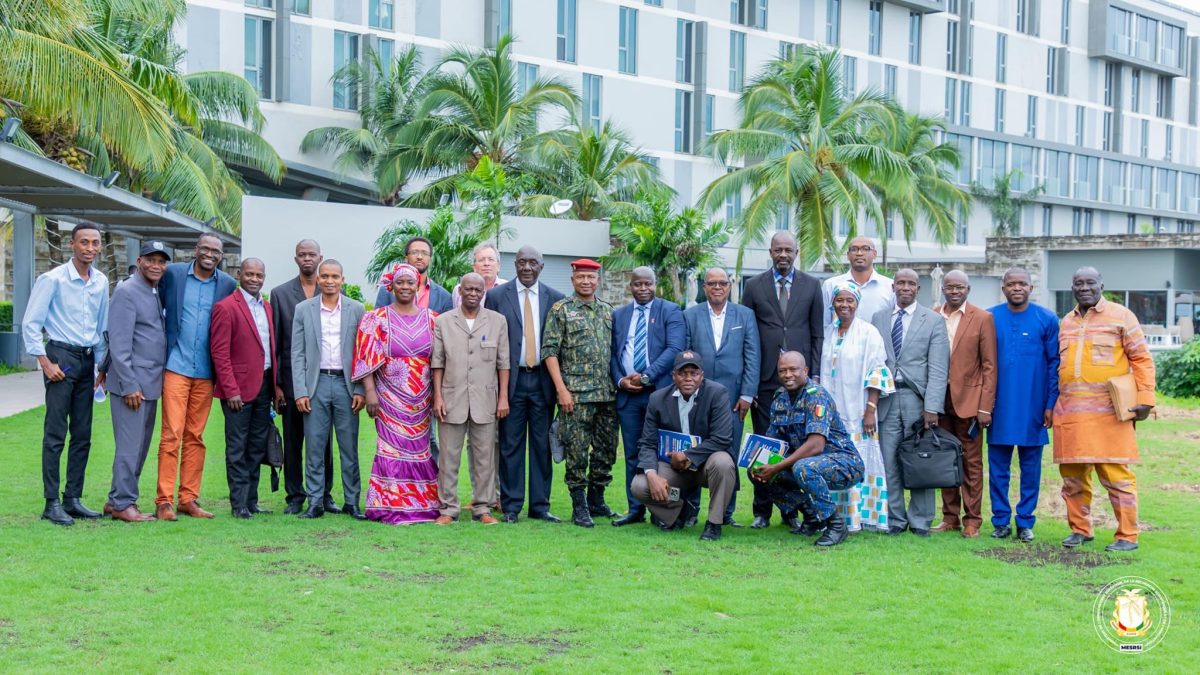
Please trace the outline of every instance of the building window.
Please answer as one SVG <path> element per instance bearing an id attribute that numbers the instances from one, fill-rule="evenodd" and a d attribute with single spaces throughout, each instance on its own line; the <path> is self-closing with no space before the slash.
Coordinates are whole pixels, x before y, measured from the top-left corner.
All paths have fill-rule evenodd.
<path id="1" fill-rule="evenodd" d="M 334 68 L 335 72 L 352 62 L 358 60 L 360 53 L 359 45 L 360 41 L 360 35 L 339 31 L 334 31 Z M 337 78 L 333 84 L 333 105 L 334 109 L 351 110 L 357 110 L 359 93 L 356 86 L 345 78 Z"/>
<path id="2" fill-rule="evenodd" d="M 779 44 L 779 57 L 781 60 L 790 61 L 795 54 L 797 47 L 795 43 L 780 41 Z"/>
<path id="3" fill-rule="evenodd" d="M 1064 62 L 1066 55 L 1062 48 L 1058 47 L 1047 47 L 1047 54 L 1046 89 L 1048 93 L 1059 95 L 1066 95 L 1066 89 L 1064 79 Z"/>
<path id="4" fill-rule="evenodd" d="M 971 111 L 972 85 L 969 81 L 960 81 L 959 86 L 959 119 L 958 121 L 961 126 L 970 126 Z"/>
<path id="5" fill-rule="evenodd" d="M 1034 36 L 1038 36 L 1038 0 L 1016 0 L 1016 27 L 1018 32 L 1028 35 Z"/>
<path id="6" fill-rule="evenodd" d="M 1066 152 L 1047 150 L 1043 153 L 1045 157 L 1045 187 L 1047 196 L 1066 197 L 1070 196 L 1069 170 L 1070 154 Z"/>
<path id="7" fill-rule="evenodd" d="M 1142 72 L 1138 69 L 1133 69 L 1131 73 L 1131 103 L 1130 107 L 1131 111 L 1136 113 L 1140 112 Z"/>
<path id="8" fill-rule="evenodd" d="M 1112 112 L 1108 111 L 1104 111 L 1102 118 L 1102 149 L 1105 151 L 1115 151 L 1114 142 L 1114 122 Z"/>
<path id="9" fill-rule="evenodd" d="M 877 56 L 881 54 L 882 12 L 882 6 L 883 4 L 881 0 L 872 0 L 869 4 L 868 43 L 868 48 L 869 54 Z"/>
<path id="10" fill-rule="evenodd" d="M 1093 211 L 1090 209 L 1083 209 L 1077 207 L 1073 209 L 1072 228 L 1072 236 L 1088 236 L 1092 234 Z"/>
<path id="11" fill-rule="evenodd" d="M 296 15 L 311 16 L 311 0 L 292 0 L 291 9 L 291 13 Z"/>
<path id="12" fill-rule="evenodd" d="M 965 212 L 961 211 L 960 210 L 956 228 L 956 244 L 965 245 L 969 242 L 969 224 Z"/>
<path id="13" fill-rule="evenodd" d="M 636 9 L 622 6 L 619 9 L 619 31 L 618 68 L 620 72 L 628 74 L 637 74 L 637 29 L 638 13 Z"/>
<path id="14" fill-rule="evenodd" d="M 585 127 L 591 128 L 594 132 L 599 133 L 602 121 L 601 103 L 602 99 L 602 78 L 597 75 L 585 73 L 582 79 L 582 121 Z"/>
<path id="15" fill-rule="evenodd" d="M 645 4 L 651 6 L 662 7 L 662 0 L 645 0 Z"/>
<path id="16" fill-rule="evenodd" d="M 683 90 L 675 90 L 675 111 L 674 144 L 676 152 L 686 153 L 692 151 L 691 127 L 692 113 L 692 92 Z"/>
<path id="17" fill-rule="evenodd" d="M 739 191 L 728 196 L 725 200 L 725 217 L 726 223 L 732 224 L 736 221 L 740 214 L 742 209 L 742 197 Z M 730 168 L 726 171 L 731 173 L 734 169 Z"/>
<path id="18" fill-rule="evenodd" d="M 715 95 L 705 95 L 704 106 L 704 116 L 703 120 L 704 134 L 704 143 L 708 142 L 714 130 L 715 110 Z"/>
<path id="19" fill-rule="evenodd" d="M 886 95 L 890 97 L 895 98 L 897 94 L 897 80 L 898 70 L 897 66 L 889 64 L 885 64 L 884 69 L 884 90 Z"/>
<path id="20" fill-rule="evenodd" d="M 1154 233 L 1165 233 L 1166 231 L 1163 224 L 1163 220 L 1160 216 L 1155 216 L 1152 220 L 1153 224 L 1152 228 Z"/>
<path id="21" fill-rule="evenodd" d="M 513 0 L 499 0 L 499 13 L 497 29 L 496 42 L 498 43 L 500 37 L 506 35 L 512 35 L 512 4 Z"/>
<path id="22" fill-rule="evenodd" d="M 995 182 L 996 178 L 1005 174 L 1007 170 L 1007 143 L 985 139 L 980 139 L 977 173 L 977 181 L 985 187 L 991 187 Z"/>
<path id="23" fill-rule="evenodd" d="M 556 57 L 558 61 L 576 63 L 577 10 L 577 0 L 557 0 L 556 45 Z"/>
<path id="24" fill-rule="evenodd" d="M 391 30 L 393 29 L 394 17 L 394 0 L 369 0 L 368 17 L 370 27 Z"/>
<path id="25" fill-rule="evenodd" d="M 1108 12 L 1109 48 L 1120 54 L 1133 55 L 1133 30 L 1132 13 L 1124 9 L 1109 5 Z"/>
<path id="26" fill-rule="evenodd" d="M 947 123 L 953 123 L 957 116 L 957 103 L 958 81 L 953 78 L 946 78 L 945 84 L 944 117 Z"/>
<path id="27" fill-rule="evenodd" d="M 1184 31 L 1183 27 L 1163 23 L 1162 28 L 1162 39 L 1158 62 L 1174 68 L 1182 68 L 1184 51 L 1183 44 Z"/>
<path id="28" fill-rule="evenodd" d="M 1130 206 L 1147 208 L 1151 206 L 1152 198 L 1152 167 L 1133 164 L 1130 168 Z"/>
<path id="29" fill-rule="evenodd" d="M 677 22 L 676 45 L 676 82 L 689 84 L 693 83 L 693 67 L 694 51 L 693 47 L 694 31 L 694 23 L 680 18 Z"/>
<path id="30" fill-rule="evenodd" d="M 1132 235 L 1137 233 L 1136 218 L 1135 214 L 1127 214 L 1127 233 Z"/>
<path id="31" fill-rule="evenodd" d="M 1038 98 L 1033 95 L 1027 95 L 1027 109 L 1026 128 L 1025 135 L 1030 138 L 1037 138 L 1038 110 Z"/>
<path id="32" fill-rule="evenodd" d="M 1168 123 L 1165 127 L 1165 137 L 1164 160 L 1169 161 L 1173 160 L 1174 130 L 1174 126 Z"/>
<path id="33" fill-rule="evenodd" d="M 1047 237 L 1051 236 L 1052 232 L 1053 216 L 1053 207 L 1050 205 L 1042 205 L 1042 236 Z"/>
<path id="34" fill-rule="evenodd" d="M 946 70 L 949 72 L 958 72 L 958 55 L 959 41 L 958 37 L 959 23 L 957 20 L 947 20 L 946 47 Z"/>
<path id="35" fill-rule="evenodd" d="M 1137 15 L 1137 31 L 1135 37 L 1135 53 L 1138 58 L 1148 61 L 1154 61 L 1157 56 L 1158 21 L 1148 17 Z"/>
<path id="36" fill-rule="evenodd" d="M 996 81 L 999 83 L 1005 83 L 1007 74 L 1007 35 L 1003 33 L 997 34 L 996 53 Z"/>
<path id="37" fill-rule="evenodd" d="M 1178 232 L 1181 233 L 1192 234 L 1196 232 L 1196 225 L 1194 221 L 1188 220 L 1180 220 Z"/>
<path id="38" fill-rule="evenodd" d="M 1038 149 L 1031 146 L 1012 144 L 1011 166 L 1016 172 L 1013 179 L 1013 188 L 1022 191 L 1030 189 L 1038 184 L 1038 165 L 1037 161 Z"/>
<path id="39" fill-rule="evenodd" d="M 1149 134 L 1149 120 L 1140 120 L 1140 155 L 1143 159 L 1148 157 Z"/>
<path id="40" fill-rule="evenodd" d="M 1178 177 L 1178 171 L 1170 169 L 1159 168 L 1157 171 L 1156 182 L 1156 197 L 1155 204 L 1158 209 L 1176 210 L 1176 185 Z"/>
<path id="41" fill-rule="evenodd" d="M 1158 80 L 1156 106 L 1156 115 L 1161 118 L 1168 119 L 1172 119 L 1173 109 L 1173 98 L 1174 82 L 1173 78 L 1163 75 L 1159 75 Z"/>
<path id="42" fill-rule="evenodd" d="M 263 18 L 246 15 L 245 20 L 245 45 L 244 76 L 254 87 L 261 99 L 271 99 L 273 94 L 272 83 L 272 50 L 273 22 Z"/>
<path id="43" fill-rule="evenodd" d="M 854 97 L 857 92 L 857 58 L 843 54 L 841 57 L 842 63 L 842 89 L 843 97 L 848 100 Z"/>
<path id="44" fill-rule="evenodd" d="M 539 73 L 539 67 L 534 64 L 524 63 L 518 62 L 518 95 L 523 97 L 529 90 L 532 85 L 537 81 Z"/>
<path id="45" fill-rule="evenodd" d="M 1004 133 L 1005 121 L 1006 93 L 1004 89 L 997 89 L 995 93 L 995 112 L 994 110 L 995 125 L 994 130 L 999 133 Z"/>
<path id="46" fill-rule="evenodd" d="M 963 185 L 967 185 L 970 183 L 973 165 L 972 160 L 972 139 L 970 136 L 948 133 L 945 136 L 945 143 L 957 147 L 960 158 L 960 162 L 955 179 L 958 184 Z"/>
<path id="47" fill-rule="evenodd" d="M 741 92 L 744 87 L 745 61 L 746 57 L 745 46 L 746 34 L 736 31 L 731 31 L 729 43 L 730 50 L 729 63 L 729 91 L 736 93 Z"/>
<path id="48" fill-rule="evenodd" d="M 826 17 L 826 43 L 835 46 L 840 45 L 841 0 L 827 0 Z"/>
<path id="49" fill-rule="evenodd" d="M 1102 198 L 1104 202 L 1116 205 L 1125 205 L 1127 201 L 1126 180 L 1125 174 L 1127 165 L 1123 162 L 1109 159 L 1104 159 L 1102 164 L 1104 185 Z"/>
<path id="50" fill-rule="evenodd" d="M 395 56 L 395 41 L 391 39 L 378 39 L 378 52 L 380 62 L 386 70 L 390 70 L 391 64 Z"/>
<path id="51" fill-rule="evenodd" d="M 767 27 L 767 0 L 731 0 L 730 21 L 735 24 L 763 29 Z"/>
<path id="52" fill-rule="evenodd" d="M 1188 213 L 1200 213 L 1200 174 L 1182 173 L 1180 183 L 1180 196 L 1181 198 L 1179 210 Z"/>
<path id="53" fill-rule="evenodd" d="M 1086 112 L 1084 106 L 1077 105 L 1075 111 L 1075 146 L 1080 148 L 1084 147 L 1086 137 L 1085 118 Z"/>
<path id="54" fill-rule="evenodd" d="M 1113 91 L 1115 80 L 1118 75 L 1117 64 L 1110 62 L 1106 62 L 1104 66 L 1104 89 L 1103 93 L 1104 99 L 1104 105 L 1109 106 L 1113 106 Z"/>
<path id="55" fill-rule="evenodd" d="M 1060 40 L 1064 45 L 1069 44 L 1071 21 L 1071 0 L 1062 0 L 1062 18 Z"/>
<path id="56" fill-rule="evenodd" d="M 269 9 L 273 8 L 273 4 L 272 0 L 246 0 L 245 5 L 248 7 L 252 7 L 264 9 Z"/>
<path id="57" fill-rule="evenodd" d="M 909 64 L 919 65 L 921 61 L 922 14 L 918 12 L 912 11 L 909 15 L 908 59 Z"/>
<path id="58" fill-rule="evenodd" d="M 1074 184 L 1076 199 L 1096 201 L 1099 195 L 1099 158 L 1083 155 L 1076 155 Z"/>

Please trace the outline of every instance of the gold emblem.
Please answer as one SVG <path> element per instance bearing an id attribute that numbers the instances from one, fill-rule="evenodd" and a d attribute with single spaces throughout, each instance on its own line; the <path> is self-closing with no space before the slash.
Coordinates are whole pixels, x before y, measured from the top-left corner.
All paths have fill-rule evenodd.
<path id="1" fill-rule="evenodd" d="M 1141 588 L 1128 588 L 1115 598 L 1111 626 L 1118 636 L 1125 637 L 1143 636 L 1149 629 L 1152 623 L 1147 598 L 1141 594 Z"/>

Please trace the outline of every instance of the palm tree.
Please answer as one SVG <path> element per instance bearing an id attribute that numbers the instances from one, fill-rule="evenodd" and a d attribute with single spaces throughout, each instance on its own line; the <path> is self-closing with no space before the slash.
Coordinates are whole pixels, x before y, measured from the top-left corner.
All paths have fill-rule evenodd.
<path id="1" fill-rule="evenodd" d="M 988 207 L 992 215 L 995 236 L 1001 238 L 1020 235 L 1021 215 L 1025 208 L 1034 203 L 1035 198 L 1044 191 L 1045 183 L 1040 183 L 1023 192 L 1014 189 L 1014 183 L 1020 183 L 1024 173 L 1017 169 L 1013 169 L 1003 174 L 996 175 L 991 186 L 984 186 L 972 180 L 971 193 Z"/>
<path id="2" fill-rule="evenodd" d="M 686 301 L 687 282 L 691 275 L 703 268 L 721 264 L 716 251 L 730 239 L 724 221 L 709 221 L 703 211 L 690 206 L 675 214 L 668 199 L 658 194 L 641 194 L 634 206 L 621 209 L 613 216 L 610 231 L 617 245 L 609 255 L 601 257 L 605 268 L 612 271 L 626 271 L 642 265 L 656 269 L 658 277 L 658 291 L 660 296 L 680 304 Z"/>
<path id="3" fill-rule="evenodd" d="M 888 120 L 892 113 L 886 97 L 872 91 L 849 98 L 843 86 L 838 52 L 801 46 L 790 60 L 779 59 L 769 62 L 738 99 L 742 120 L 737 128 L 716 132 L 709 143 L 714 157 L 731 170 L 705 187 L 699 203 L 710 212 L 722 207 L 726 199 L 749 191 L 750 199 L 735 225 L 740 269 L 744 247 L 765 240 L 769 231 L 785 213 L 793 216 L 805 268 L 822 255 L 835 260 L 839 251 L 832 228 L 836 212 L 846 221 L 852 234 L 856 232 L 859 211 L 864 210 L 882 223 L 878 200 L 863 177 L 877 171 L 882 176 L 902 171 L 904 160 L 888 149 L 868 142 L 867 130 Z"/>
<path id="4" fill-rule="evenodd" d="M 493 240 L 499 251 L 502 236 L 509 233 L 502 225 L 503 216 L 513 212 L 530 185 L 529 177 L 521 175 L 510 177 L 502 166 L 495 163 L 485 154 L 471 171 L 460 176 L 456 186 L 456 190 L 467 209 L 467 222 L 476 228 L 481 238 Z"/>
<path id="5" fill-rule="evenodd" d="M 360 128 L 332 126 L 313 129 L 306 134 L 300 146 L 301 152 L 325 151 L 335 155 L 334 168 L 341 173 L 365 173 L 374 180 L 383 204 L 394 205 L 418 166 L 413 160 L 415 155 L 402 145 L 394 145 L 395 141 L 414 121 L 427 84 L 420 54 L 415 45 L 409 45 L 398 53 L 389 63 L 375 50 L 367 48 L 362 61 L 353 60 L 334 73 L 333 79 L 346 82 L 356 91 L 365 92 L 359 110 Z"/>
<path id="6" fill-rule="evenodd" d="M 482 156 L 487 156 L 511 174 L 518 173 L 538 132 L 538 117 L 543 114 L 569 116 L 579 99 L 570 87 L 553 78 L 542 77 L 528 83 L 524 92 L 520 91 L 515 63 L 511 57 L 512 37 L 505 34 L 494 49 L 454 48 L 442 59 L 436 72 L 429 76 L 428 87 L 418 111 L 418 124 L 409 125 L 395 140 L 385 159 L 406 155 L 405 161 L 417 163 L 420 174 L 440 176 L 405 201 L 409 205 L 428 208 L 437 203 L 443 194 L 453 193 L 460 175 L 471 170 Z"/>
<path id="7" fill-rule="evenodd" d="M 571 215 L 580 220 L 592 220 L 609 217 L 622 208 L 631 207 L 636 194 L 653 191 L 672 197 L 674 192 L 661 181 L 658 168 L 647 160 L 649 156 L 634 146 L 626 133 L 607 120 L 598 131 L 576 120 L 568 127 L 546 132 L 538 136 L 528 171 L 536 178 L 538 194 L 527 196 L 521 209 L 530 216 L 550 216 L 549 208 L 556 200 L 569 199 L 573 204 Z"/>
<path id="8" fill-rule="evenodd" d="M 373 256 L 366 269 L 366 277 L 374 284 L 386 269 L 395 262 L 404 260 L 405 245 L 411 237 L 422 236 L 431 240 L 436 254 L 431 261 L 427 276 L 447 288 L 452 288 L 464 274 L 472 271 L 471 254 L 477 244 L 483 239 L 478 230 L 457 219 L 451 207 L 443 206 L 436 209 L 425 226 L 408 219 L 398 220 L 375 241 Z"/>
<path id="9" fill-rule="evenodd" d="M 935 241 L 944 247 L 954 241 L 957 218 L 965 218 L 969 213 L 972 202 L 968 194 L 956 185 L 951 170 L 957 168 L 961 160 L 957 145 L 938 141 L 938 133 L 945 131 L 941 119 L 905 112 L 895 104 L 891 117 L 870 130 L 869 139 L 893 153 L 904 162 L 903 170 L 872 172 L 866 177 L 878 200 L 882 217 L 880 229 L 882 264 L 887 265 L 889 232 L 886 227 L 893 215 L 900 215 L 905 243 L 911 245 L 919 218 L 926 221 Z"/>

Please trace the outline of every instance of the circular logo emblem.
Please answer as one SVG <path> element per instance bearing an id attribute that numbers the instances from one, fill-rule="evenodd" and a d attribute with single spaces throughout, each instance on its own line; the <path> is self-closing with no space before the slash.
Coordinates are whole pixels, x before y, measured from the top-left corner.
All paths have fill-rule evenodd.
<path id="1" fill-rule="evenodd" d="M 1171 621 L 1171 608 L 1169 600 L 1159 587 L 1147 579 L 1134 576 L 1125 576 L 1110 582 L 1099 591 L 1092 612 L 1094 626 L 1102 641 L 1116 651 L 1124 653 L 1142 653 L 1156 646 L 1166 635 Z"/>

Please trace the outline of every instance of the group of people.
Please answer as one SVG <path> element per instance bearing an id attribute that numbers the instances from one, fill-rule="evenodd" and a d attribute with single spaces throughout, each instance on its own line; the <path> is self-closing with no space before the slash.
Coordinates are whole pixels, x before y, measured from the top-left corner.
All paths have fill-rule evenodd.
<path id="1" fill-rule="evenodd" d="M 133 274 L 108 297 L 108 281 L 92 264 L 101 247 L 99 227 L 83 222 L 71 232 L 72 259 L 38 278 L 22 324 L 26 349 L 40 361 L 46 386 L 43 468 L 45 519 L 60 525 L 102 516 L 81 503 L 94 391 L 108 387 L 116 447 L 112 483 L 102 514 L 130 522 L 213 516 L 198 503 L 205 453 L 203 434 L 214 396 L 224 412 L 226 469 L 232 516 L 247 519 L 264 512 L 257 491 L 277 411 L 281 415 L 286 512 L 310 519 L 334 512 L 389 523 L 455 523 L 461 515 L 458 472 L 465 443 L 469 457 L 471 518 L 487 525 L 529 518 L 561 522 L 550 510 L 553 457 L 561 455 L 574 525 L 592 527 L 599 516 L 619 527 L 647 521 L 667 530 L 691 527 L 699 521 L 701 488 L 710 493 L 701 539 L 715 540 L 731 525 L 742 478 L 736 466 L 747 414 L 755 434 L 787 442 L 783 460 L 746 471 L 753 495 L 753 528 L 768 528 L 775 507 L 790 530 L 832 547 L 863 528 L 895 535 L 958 531 L 974 538 L 982 525 L 983 445 L 986 435 L 994 538 L 1013 535 L 1009 487 L 1014 447 L 1021 467 L 1015 523 L 1018 540 L 1032 542 L 1044 444 L 1051 428 L 1072 533 L 1062 544 L 1071 548 L 1092 540 L 1090 475 L 1095 467 L 1119 521 L 1112 550 L 1133 550 L 1138 545 L 1134 422 L 1146 419 L 1154 404 L 1154 366 L 1140 327 L 1130 311 L 1103 298 L 1102 276 L 1092 267 L 1076 271 L 1072 286 L 1077 305 L 1064 319 L 1030 301 L 1033 281 L 1024 269 L 1010 269 L 1002 279 L 1006 302 L 986 310 L 969 303 L 970 281 L 961 270 L 945 274 L 938 307 L 921 306 L 919 274 L 903 268 L 891 280 L 874 269 L 875 245 L 863 236 L 848 242 L 849 272 L 822 281 L 796 268 L 797 241 L 789 232 L 776 232 L 769 245 L 772 268 L 746 281 L 740 304 L 731 302 L 731 279 L 722 268 L 707 269 L 701 280 L 706 301 L 684 310 L 657 296 L 655 270 L 641 266 L 630 274 L 630 302 L 616 309 L 597 297 L 602 265 L 586 258 L 572 262 L 570 297 L 541 282 L 542 255 L 530 245 L 516 251 L 513 281 L 500 280 L 498 250 L 486 242 L 474 250 L 474 269 L 450 292 L 428 278 L 433 244 L 418 236 L 384 275 L 373 311 L 343 294 L 343 267 L 308 239 L 295 246 L 297 276 L 263 297 L 265 263 L 244 258 L 236 281 L 218 268 L 225 253 L 219 237 L 200 236 L 191 262 L 174 262 L 162 242 L 144 243 Z M 898 453 L 906 435 L 940 425 L 954 434 L 964 447 L 962 487 L 942 490 L 941 522 L 937 525 L 935 490 L 906 490 Z M 154 514 L 138 509 L 138 482 L 148 454 L 160 398 L 162 415 Z M 375 422 L 378 438 L 362 509 L 357 416 L 363 409 Z M 624 447 L 626 514 L 615 513 L 606 502 L 620 432 Z M 1118 414 L 1109 393 L 1110 379 L 1131 374 L 1136 384 L 1136 404 Z M 659 446 L 663 430 L 700 439 L 668 451 Z M 333 438 L 337 439 L 343 502 L 333 499 Z M 67 483 L 60 493 L 60 459 L 69 432 Z"/>

